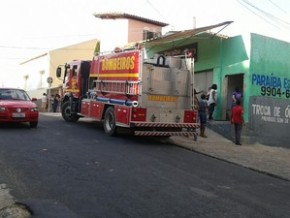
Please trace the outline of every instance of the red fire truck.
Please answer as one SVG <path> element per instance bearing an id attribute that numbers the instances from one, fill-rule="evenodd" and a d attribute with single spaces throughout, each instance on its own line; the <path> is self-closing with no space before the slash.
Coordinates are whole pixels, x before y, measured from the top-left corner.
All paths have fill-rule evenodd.
<path id="1" fill-rule="evenodd" d="M 57 77 L 63 76 L 63 90 L 64 94 L 62 98 L 61 107 L 62 118 L 67 121 L 74 122 L 83 117 L 90 118 L 103 123 L 104 131 L 110 135 L 115 135 L 118 128 L 127 128 L 131 130 L 134 135 L 145 136 L 158 136 L 167 137 L 177 135 L 192 136 L 196 137 L 196 131 L 199 126 L 197 122 L 197 111 L 193 109 L 194 104 L 193 95 L 194 91 L 193 82 L 194 78 L 193 69 L 193 59 L 191 58 L 168 56 L 160 55 L 149 59 L 145 59 L 144 50 L 134 50 L 114 52 L 107 54 L 99 54 L 93 57 L 92 61 L 73 61 L 64 65 L 64 75 L 62 75 L 62 67 L 58 67 L 57 72 Z"/>

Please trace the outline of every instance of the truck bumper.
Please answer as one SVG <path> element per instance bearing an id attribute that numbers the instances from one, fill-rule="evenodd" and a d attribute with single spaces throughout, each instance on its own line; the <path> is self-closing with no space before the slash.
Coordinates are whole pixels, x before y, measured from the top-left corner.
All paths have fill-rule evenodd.
<path id="1" fill-rule="evenodd" d="M 133 123 L 131 127 L 133 127 L 134 131 L 134 135 L 141 136 L 159 136 L 163 137 L 176 136 L 192 136 L 196 137 L 197 135 L 197 129 L 199 128 L 199 124 L 197 123 L 148 123 L 144 122 L 146 123 Z"/>

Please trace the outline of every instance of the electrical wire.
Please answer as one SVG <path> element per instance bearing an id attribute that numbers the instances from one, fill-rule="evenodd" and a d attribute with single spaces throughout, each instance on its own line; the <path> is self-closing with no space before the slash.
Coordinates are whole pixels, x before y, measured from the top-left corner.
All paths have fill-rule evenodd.
<path id="1" fill-rule="evenodd" d="M 263 20 L 265 22 L 277 28 L 279 28 L 279 26 L 275 24 L 270 20 L 267 20 L 262 16 L 256 12 L 250 7 L 245 3 L 244 2 L 243 0 L 237 0 L 239 4 L 240 4 L 256 16 Z"/>
<path id="2" fill-rule="evenodd" d="M 269 2 L 281 11 L 287 14 L 287 11 L 285 10 L 281 7 L 275 3 L 271 0 L 268 0 Z"/>
<path id="3" fill-rule="evenodd" d="M 17 49 L 34 50 L 67 50 L 74 51 L 72 50 L 78 51 L 82 51 L 91 50 L 91 48 L 60 48 L 54 49 L 56 48 L 40 47 L 29 47 L 13 46 L 8 46 L 0 45 L 0 48 L 7 49 Z"/>
<path id="4" fill-rule="evenodd" d="M 290 23 L 270 13 L 263 10 L 247 0 L 237 0 L 239 4 L 240 4 L 250 11 L 255 15 L 259 17 L 267 23 L 280 29 L 282 27 L 283 27 L 290 30 Z M 268 1 L 272 2 L 270 0 Z"/>
<path id="5" fill-rule="evenodd" d="M 169 23 L 167 18 L 165 18 L 163 14 L 155 7 L 154 6 L 149 0 L 146 0 L 146 1 L 151 8 L 160 15 L 163 19 L 167 21 L 167 23 Z"/>

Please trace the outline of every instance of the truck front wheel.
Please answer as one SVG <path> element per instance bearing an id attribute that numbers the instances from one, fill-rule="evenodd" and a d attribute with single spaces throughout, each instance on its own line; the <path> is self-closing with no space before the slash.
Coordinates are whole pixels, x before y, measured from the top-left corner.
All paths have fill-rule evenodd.
<path id="1" fill-rule="evenodd" d="M 116 135 L 116 129 L 117 131 L 116 122 L 115 116 L 114 109 L 113 107 L 108 107 L 105 112 L 104 118 L 104 122 L 103 124 L 105 133 L 111 136 Z"/>
<path id="2" fill-rule="evenodd" d="M 61 113 L 62 113 L 62 117 L 63 117 L 65 121 L 71 122 L 75 122 L 78 121 L 79 117 L 77 114 L 72 113 L 71 106 L 70 107 L 70 103 L 71 102 L 67 101 L 63 103 Z"/>

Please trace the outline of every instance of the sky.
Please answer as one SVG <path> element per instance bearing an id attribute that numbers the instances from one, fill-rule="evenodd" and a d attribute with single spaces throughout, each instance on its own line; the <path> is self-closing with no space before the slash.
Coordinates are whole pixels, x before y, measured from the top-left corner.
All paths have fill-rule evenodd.
<path id="1" fill-rule="evenodd" d="M 225 21 L 232 21 L 234 22 L 219 33 L 230 36 L 245 34 L 251 32 L 268 36 L 290 42 L 290 1 L 286 0 L 183 0 L 85 0 L 11 0 L 1 2 L 0 15 L 0 87 L 6 86 L 15 87 L 19 86 L 19 64 L 25 61 L 51 50 L 93 39 L 96 39 L 102 30 L 97 28 L 98 24 L 101 20 L 93 16 L 94 13 L 111 12 L 123 12 L 167 23 L 170 24 L 162 31 L 165 33 L 171 30 L 182 30 L 194 28 L 194 22 L 196 27 L 201 27 L 221 23 Z"/>

